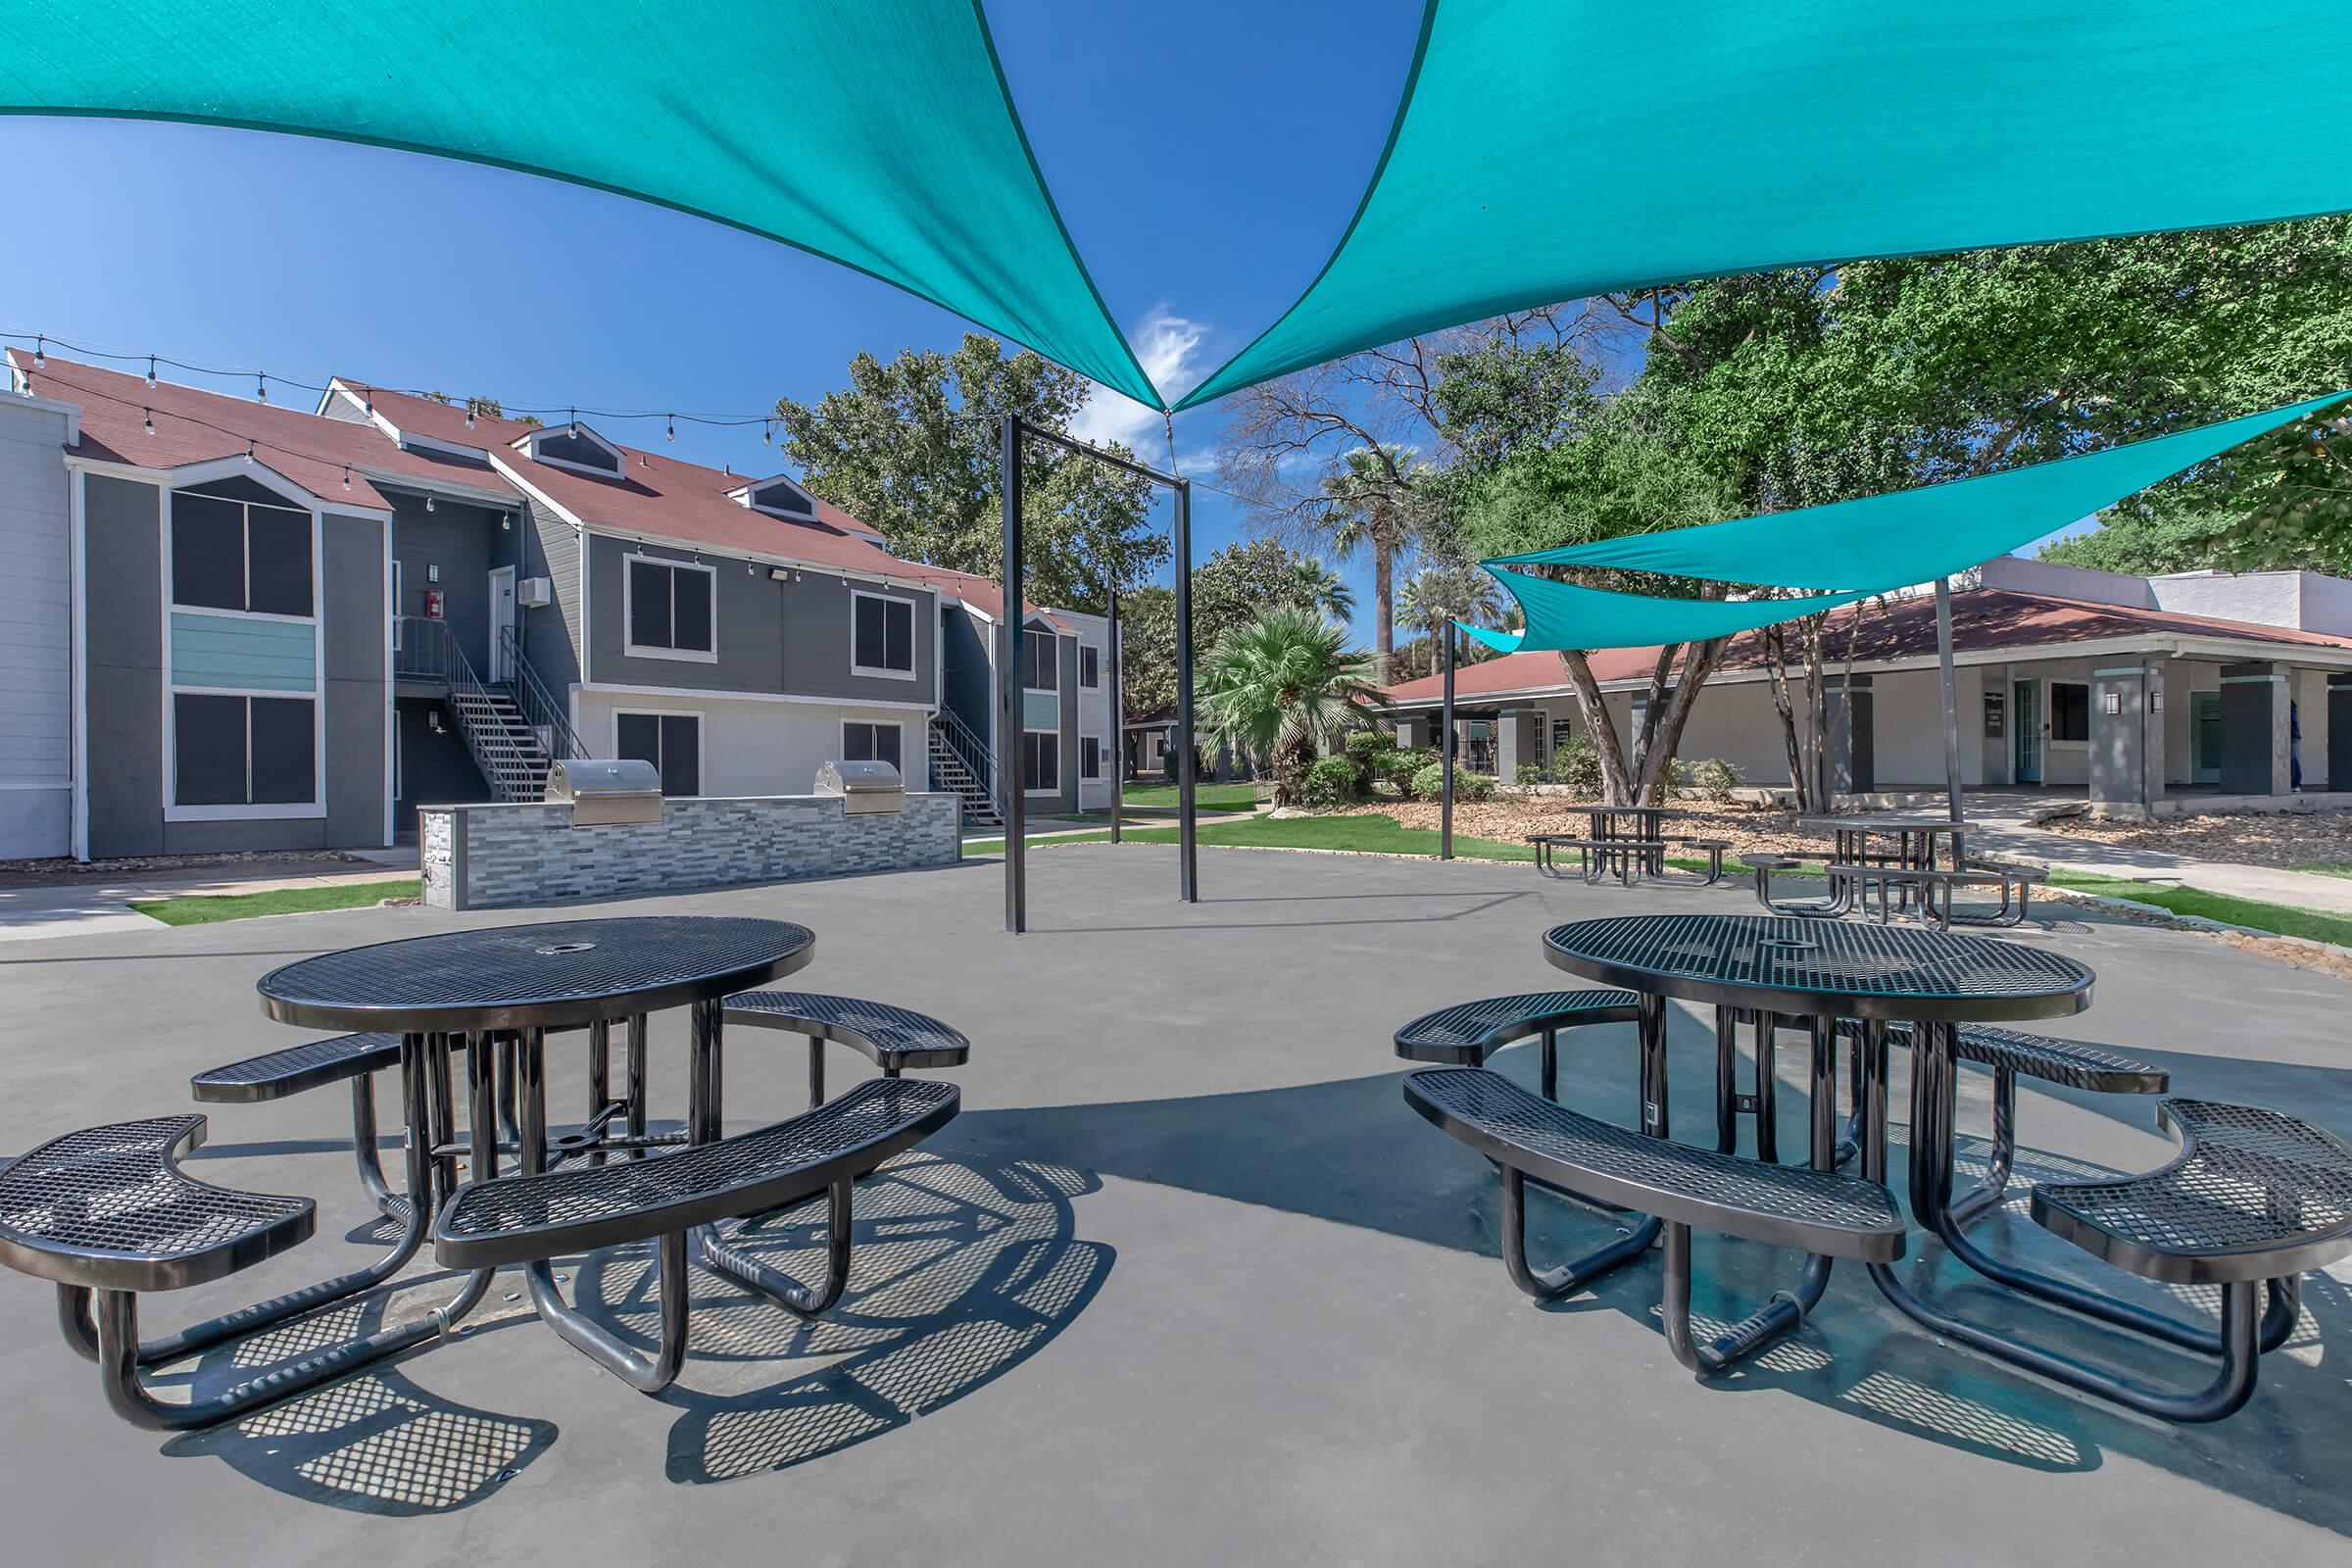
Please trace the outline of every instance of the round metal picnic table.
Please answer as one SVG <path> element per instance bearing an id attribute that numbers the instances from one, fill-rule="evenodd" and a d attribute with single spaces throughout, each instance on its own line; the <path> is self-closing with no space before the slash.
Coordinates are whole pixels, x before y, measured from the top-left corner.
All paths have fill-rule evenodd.
<path id="1" fill-rule="evenodd" d="M 1661 822 L 1670 817 L 1684 817 L 1698 814 L 1689 808 L 1658 806 L 1598 804 L 1573 807 L 1590 818 L 1592 842 L 1610 846 L 1625 845 L 1624 849 L 1604 849 L 1594 853 L 1595 880 L 1608 874 L 1613 865 L 1629 881 L 1629 872 L 1642 872 L 1656 877 L 1663 874 L 1663 852 L 1651 847 L 1658 842 Z"/>
<path id="2" fill-rule="evenodd" d="M 1834 841 L 1832 863 L 1867 865 L 1889 862 L 1905 869 L 1937 869 L 1937 840 L 1947 836 L 1953 841 L 1949 858 L 1954 869 L 1960 868 L 1962 836 L 1979 825 L 1966 820 L 1886 814 L 1814 816 L 1800 818 L 1797 826 L 1808 831 L 1832 834 Z M 1843 913 L 1854 906 L 1862 892 L 1856 879 L 1833 874 L 1833 897 L 1823 912 Z M 1873 834 L 1894 837 L 1897 845 L 1892 855 L 1873 855 L 1868 842 Z M 1912 892 L 1907 885 L 1901 892 L 1901 906 L 1907 909 Z"/>
<path id="3" fill-rule="evenodd" d="M 1723 1062 L 1731 1016 L 1745 1010 L 1757 1020 L 1759 1097 L 1767 1116 L 1770 1039 L 1780 1016 L 1809 1019 L 1812 1044 L 1812 1164 L 1822 1170 L 1838 1162 L 1835 1133 L 1835 1046 L 1838 1020 L 1856 1020 L 1856 1133 L 1864 1177 L 1886 1181 L 1888 1022 L 1906 1023 L 1912 1049 L 1909 1181 L 1913 1218 L 1953 1246 L 1958 1230 L 1949 1202 L 1954 1146 L 1955 1037 L 1958 1024 L 2070 1016 L 2090 1005 L 2094 973 L 2080 961 L 2039 947 L 1930 930 L 1788 917 L 1692 914 L 1592 919 L 1552 928 L 1544 938 L 1545 956 L 1556 967 L 1641 995 L 1643 1130 L 1666 1137 L 1665 998 L 1718 1007 L 1719 1097 L 1732 1087 Z M 1938 1334 L 1954 1334 L 1953 1319 L 1917 1295 L 1886 1264 L 1868 1264 L 1873 1280 L 1896 1307 Z M 1826 1288 L 1830 1259 L 1814 1257 L 1797 1296 L 1808 1312 Z M 1999 1356 L 2009 1348 L 1981 1336 L 1967 1342 Z"/>

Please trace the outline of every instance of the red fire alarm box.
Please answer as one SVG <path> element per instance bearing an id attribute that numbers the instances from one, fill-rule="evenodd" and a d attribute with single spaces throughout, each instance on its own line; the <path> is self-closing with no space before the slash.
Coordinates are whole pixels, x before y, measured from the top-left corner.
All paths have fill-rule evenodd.
<path id="1" fill-rule="evenodd" d="M 443 618 L 444 614 L 445 598 L 444 589 L 430 588 L 424 591 L 424 613 L 427 618 L 438 619 Z"/>

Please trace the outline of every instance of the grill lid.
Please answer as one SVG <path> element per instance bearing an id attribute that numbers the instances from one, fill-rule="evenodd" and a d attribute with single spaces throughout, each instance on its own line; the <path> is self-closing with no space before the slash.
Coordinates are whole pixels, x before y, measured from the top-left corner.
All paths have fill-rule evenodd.
<path id="1" fill-rule="evenodd" d="M 549 771 L 544 799 L 551 803 L 564 803 L 582 799 L 617 796 L 661 796 L 660 774 L 651 762 L 635 759 L 601 760 L 585 759 L 556 759 Z"/>

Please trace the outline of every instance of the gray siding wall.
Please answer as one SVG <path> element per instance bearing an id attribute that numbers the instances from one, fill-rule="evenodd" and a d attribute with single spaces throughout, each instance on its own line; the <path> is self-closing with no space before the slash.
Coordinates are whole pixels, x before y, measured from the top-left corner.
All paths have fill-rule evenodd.
<path id="1" fill-rule="evenodd" d="M 724 692 L 781 693 L 839 701 L 932 704 L 935 694 L 935 650 L 939 627 L 935 596 L 925 591 L 884 588 L 811 570 L 800 570 L 796 581 L 776 582 L 768 565 L 704 552 L 702 562 L 715 568 L 716 662 L 627 656 L 623 589 L 625 558 L 631 555 L 693 563 L 693 550 L 639 544 L 592 534 L 589 538 L 588 591 L 592 680 L 605 683 Z M 859 590 L 887 593 L 914 604 L 914 680 L 852 675 L 851 620 L 853 593 Z"/>
<path id="2" fill-rule="evenodd" d="M 1057 808 L 1073 812 L 1078 809 L 1078 736 L 1077 637 L 1064 635 L 1056 638 L 1058 646 L 1057 666 L 1059 697 L 1060 794 L 1055 804 Z"/>
<path id="3" fill-rule="evenodd" d="M 941 702 L 985 743 L 992 734 L 995 721 L 993 667 L 989 656 L 988 634 L 994 627 L 979 621 L 959 606 L 944 606 L 940 612 L 945 687 Z"/>
<path id="4" fill-rule="evenodd" d="M 533 500 L 517 516 L 514 534 L 520 576 L 550 576 L 554 602 L 549 608 L 518 610 L 525 658 L 553 695 L 561 702 L 570 687 L 583 679 L 581 557 L 579 532 L 552 510 Z"/>
<path id="5" fill-rule="evenodd" d="M 88 679 L 90 852 L 94 858 L 251 849 L 294 849 L 379 845 L 383 840 L 385 714 L 389 694 L 384 660 L 382 524 L 328 513 L 322 526 L 324 722 L 327 813 L 324 817 L 167 823 L 164 819 L 162 590 L 158 486 L 91 474 L 85 481 L 84 512 L 89 626 Z"/>
<path id="6" fill-rule="evenodd" d="M 398 703 L 396 713 L 400 752 L 400 792 L 396 807 L 396 834 L 406 835 L 416 831 L 416 811 L 419 806 L 484 803 L 493 798 L 463 738 L 446 716 L 438 733 L 431 728 L 431 715 L 443 708 L 436 700 L 411 699 Z"/>
<path id="7" fill-rule="evenodd" d="M 425 512 L 423 496 L 391 493 L 394 511 L 394 552 L 401 568 L 401 615 L 423 615 L 428 591 L 437 588 L 445 595 L 444 617 L 456 642 L 478 674 L 488 671 L 488 571 L 496 563 L 492 558 L 493 538 L 500 535 L 498 512 L 437 498 L 433 512 Z M 440 571 L 437 583 L 429 577 L 434 566 Z"/>
<path id="8" fill-rule="evenodd" d="M 72 739 L 69 474 L 61 458 L 68 427 L 65 414 L 0 397 L 0 858 L 65 855 L 70 850 Z"/>

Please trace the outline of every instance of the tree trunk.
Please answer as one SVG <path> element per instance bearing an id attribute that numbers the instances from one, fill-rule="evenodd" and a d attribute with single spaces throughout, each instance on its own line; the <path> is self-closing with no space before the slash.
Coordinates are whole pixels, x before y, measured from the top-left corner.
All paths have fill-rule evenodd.
<path id="1" fill-rule="evenodd" d="M 1781 722 L 1790 791 L 1799 811 L 1808 809 L 1804 764 L 1787 672 L 1788 651 L 1784 625 L 1776 624 L 1764 629 L 1766 666 L 1775 707 Z"/>
<path id="2" fill-rule="evenodd" d="M 1670 781 L 1682 735 L 1697 697 L 1729 640 L 1721 637 L 1682 646 L 1684 654 L 1682 676 L 1663 705 L 1652 702 L 1653 711 L 1663 706 L 1663 715 L 1644 722 L 1644 752 L 1636 785 L 1635 801 L 1646 801 Z"/>
<path id="3" fill-rule="evenodd" d="M 1394 652 L 1394 600 L 1393 585 L 1394 558 L 1392 550 L 1384 543 L 1374 548 L 1375 648 L 1372 678 L 1374 684 L 1384 687 L 1389 684 Z"/>
<path id="4" fill-rule="evenodd" d="M 1605 805 L 1633 805 L 1632 782 L 1614 726 L 1585 652 L 1565 649 L 1558 656 L 1569 682 L 1577 698 L 1601 769 Z"/>

